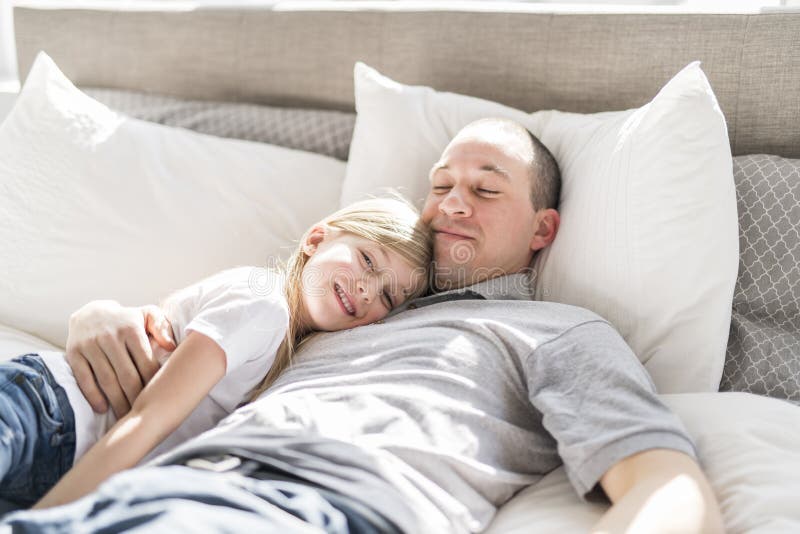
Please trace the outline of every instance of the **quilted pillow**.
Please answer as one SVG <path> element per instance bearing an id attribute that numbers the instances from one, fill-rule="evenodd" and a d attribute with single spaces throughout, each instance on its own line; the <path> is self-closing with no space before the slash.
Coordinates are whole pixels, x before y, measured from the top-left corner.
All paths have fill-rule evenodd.
<path id="1" fill-rule="evenodd" d="M 86 88 L 85 93 L 113 109 L 137 119 L 188 129 L 215 136 L 248 140 L 317 153 L 343 160 L 347 159 L 355 121 L 355 114 L 347 112 L 296 108 L 285 108 L 251 104 L 187 100 L 166 96 L 112 89 Z"/>
<path id="2" fill-rule="evenodd" d="M 740 233 L 740 270 L 734 293 L 732 319 L 725 364 L 720 389 L 724 391 L 741 391 L 800 401 L 800 161 L 765 155 L 748 155 L 734 158 L 734 178 L 736 183 Z"/>

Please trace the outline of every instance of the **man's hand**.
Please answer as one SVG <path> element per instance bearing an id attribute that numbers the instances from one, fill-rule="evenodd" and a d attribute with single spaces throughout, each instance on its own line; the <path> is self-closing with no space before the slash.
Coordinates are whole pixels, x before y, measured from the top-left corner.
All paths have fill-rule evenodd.
<path id="1" fill-rule="evenodd" d="M 693 533 L 716 534 L 724 531 L 718 503 L 705 476 L 696 462 L 690 457 L 680 452 L 666 449 L 654 449 L 639 453 L 624 459 L 613 466 L 601 479 L 601 485 L 610 499 L 614 504 L 595 526 L 592 533 L 664 533 L 687 534 Z"/>
<path id="2" fill-rule="evenodd" d="M 66 350 L 66 357 L 82 393 L 96 412 L 103 413 L 107 411 L 109 401 L 117 419 L 126 414 L 144 386 L 159 369 L 159 357 L 175 349 L 172 327 L 158 306 L 124 307 L 113 301 L 93 301 L 73 313 L 70 319 Z"/>

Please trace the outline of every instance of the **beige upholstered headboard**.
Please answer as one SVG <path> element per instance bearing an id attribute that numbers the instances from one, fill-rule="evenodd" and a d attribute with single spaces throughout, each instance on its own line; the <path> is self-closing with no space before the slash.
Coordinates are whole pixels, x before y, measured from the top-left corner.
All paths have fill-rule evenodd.
<path id="1" fill-rule="evenodd" d="M 570 14 L 533 11 L 497 12 L 490 4 L 449 11 L 400 10 L 373 4 L 363 9 L 339 9 L 334 1 L 315 9 L 293 9 L 281 4 L 259 8 L 122 10 L 110 4 L 97 9 L 47 9 L 17 6 L 14 13 L 20 75 L 24 78 L 38 50 L 45 49 L 78 85 L 142 90 L 185 97 L 341 109 L 353 109 L 352 66 L 359 59 L 400 81 L 487 98 L 530 111 L 553 108 L 581 112 L 625 109 L 646 103 L 671 76 L 692 60 L 701 60 L 727 118 L 733 154 L 762 152 L 800 158 L 800 13 L 722 15 L 706 14 Z"/>

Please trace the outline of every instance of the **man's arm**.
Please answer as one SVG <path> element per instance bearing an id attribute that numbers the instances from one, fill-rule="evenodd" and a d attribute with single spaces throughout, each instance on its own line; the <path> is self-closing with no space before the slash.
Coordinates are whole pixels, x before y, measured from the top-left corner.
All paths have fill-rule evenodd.
<path id="1" fill-rule="evenodd" d="M 124 307 L 113 301 L 93 301 L 73 313 L 70 319 L 66 351 L 66 358 L 82 392 L 94 410 L 100 413 L 107 411 L 109 402 L 117 418 L 126 414 L 144 386 L 151 380 L 160 367 L 153 349 L 174 350 L 175 346 L 171 325 L 160 308 L 156 306 Z M 151 338 L 157 345 L 151 345 Z"/>
<path id="2" fill-rule="evenodd" d="M 724 531 L 718 503 L 706 478 L 698 465 L 690 456 L 677 451 L 665 449 L 652 449 L 630 456 L 615 464 L 605 473 L 600 482 L 613 505 L 592 530 L 593 533 L 674 533 L 678 534 L 699 533 L 707 534 L 720 533 Z"/>

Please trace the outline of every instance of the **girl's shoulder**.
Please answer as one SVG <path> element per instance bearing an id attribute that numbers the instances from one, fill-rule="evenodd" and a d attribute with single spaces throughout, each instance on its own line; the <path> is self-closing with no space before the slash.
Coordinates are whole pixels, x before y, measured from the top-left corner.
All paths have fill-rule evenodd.
<path id="1" fill-rule="evenodd" d="M 240 294 L 256 300 L 274 298 L 282 300 L 284 292 L 284 275 L 276 269 L 252 266 L 239 266 L 218 272 L 200 282 L 206 292 L 225 291 Z"/>
<path id="2" fill-rule="evenodd" d="M 289 318 L 288 304 L 283 294 L 283 276 L 278 272 L 259 267 L 249 266 L 240 266 L 221 271 L 199 282 L 197 297 L 193 304 L 189 328 L 213 330 L 215 334 L 208 336 L 214 339 L 226 339 L 230 341 L 242 338 L 270 338 L 282 339 L 284 332 L 288 326 Z M 238 345 L 236 350 L 232 352 L 251 355 L 251 350 L 244 350 Z"/>
<path id="3" fill-rule="evenodd" d="M 240 266 L 218 272 L 201 280 L 178 293 L 171 299 L 173 304 L 185 309 L 193 317 L 215 313 L 224 314 L 233 317 L 244 314 L 248 316 L 259 315 L 271 316 L 274 321 L 281 316 L 288 315 L 288 306 L 284 294 L 283 275 L 277 270 L 253 266 Z"/>

